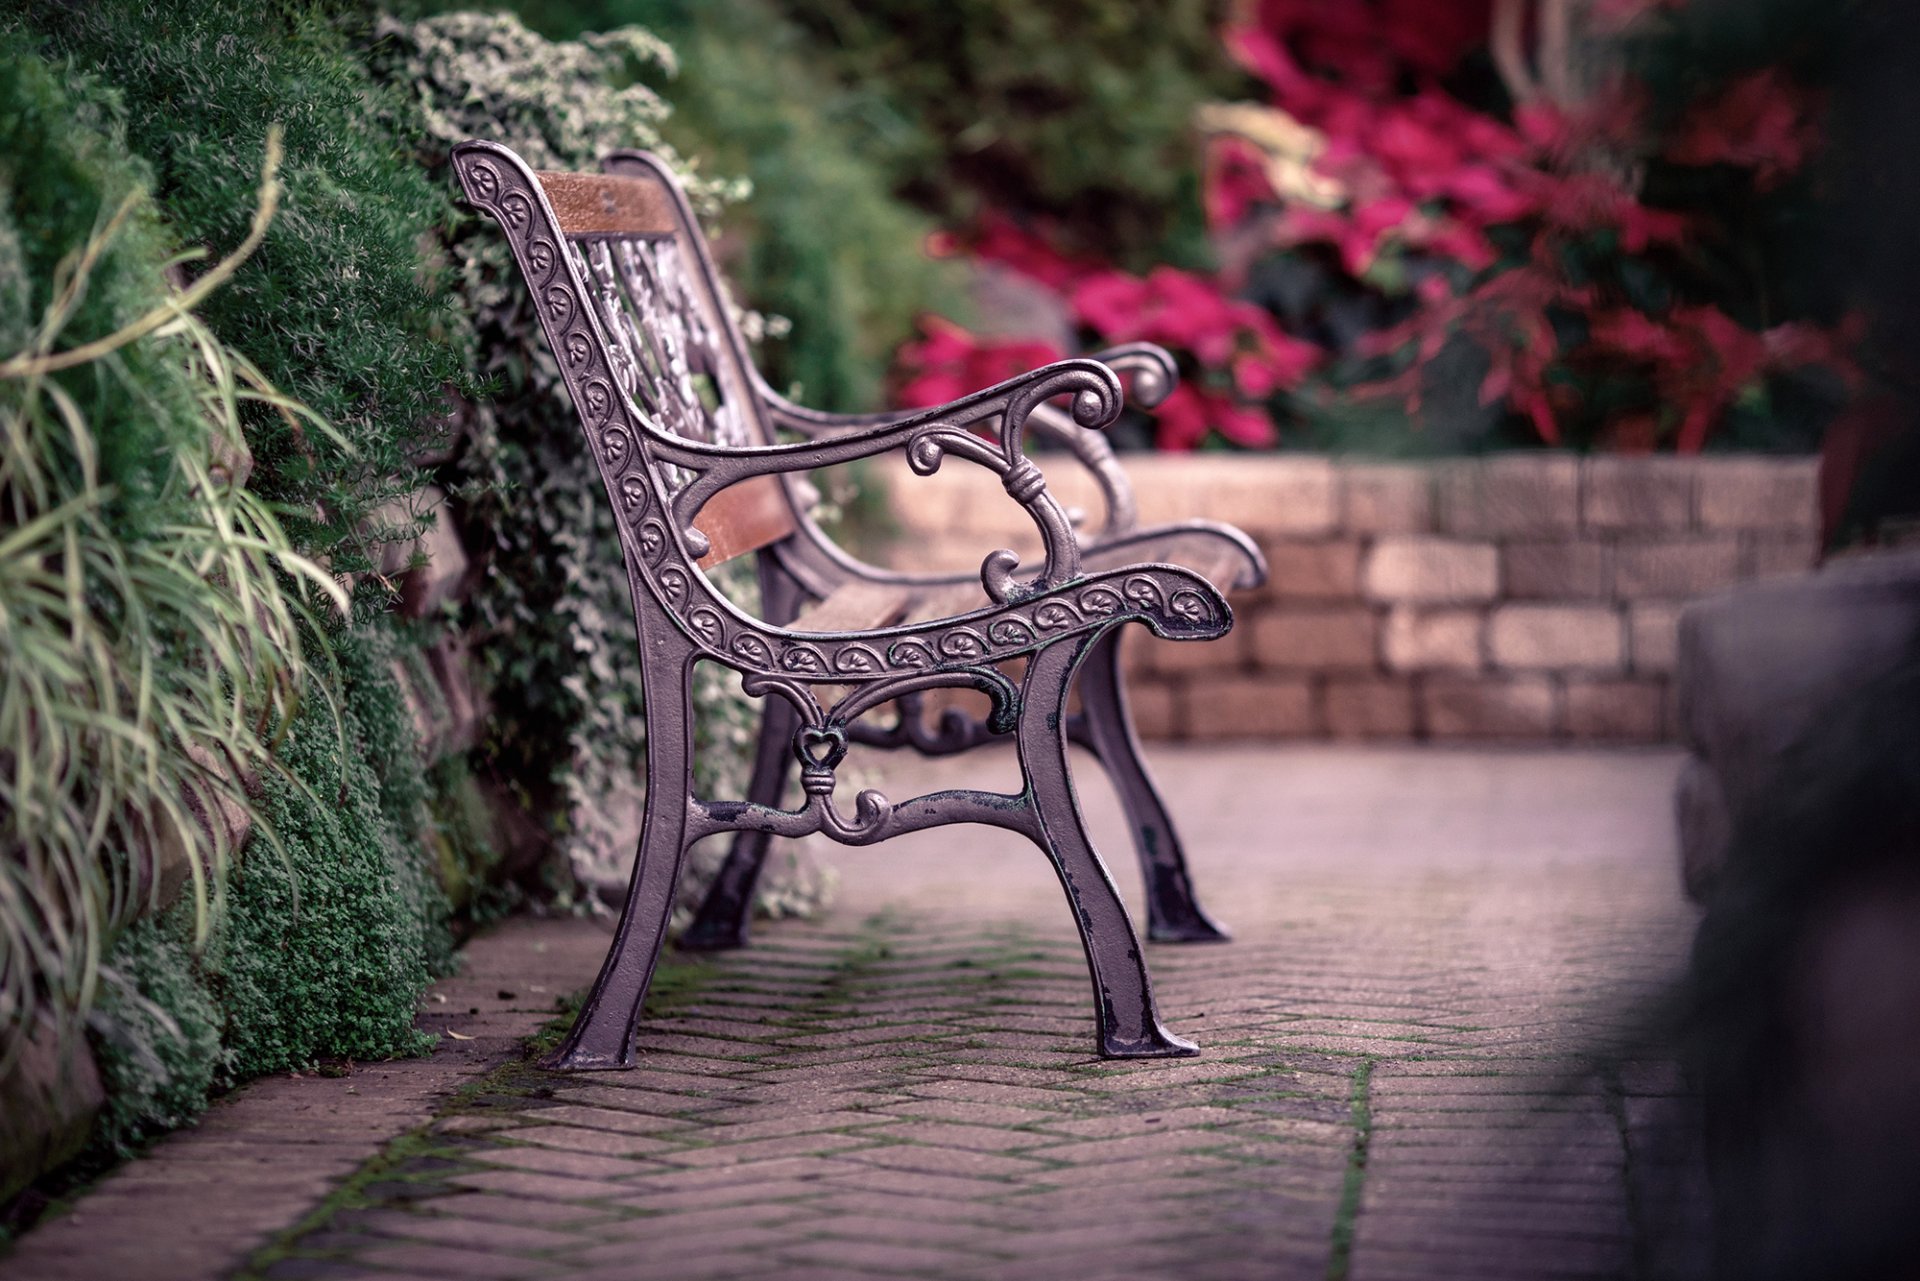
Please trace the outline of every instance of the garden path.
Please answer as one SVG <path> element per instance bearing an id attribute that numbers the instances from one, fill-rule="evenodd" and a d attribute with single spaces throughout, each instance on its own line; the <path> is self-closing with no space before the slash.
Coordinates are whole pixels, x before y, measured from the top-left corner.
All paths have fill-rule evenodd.
<path id="1" fill-rule="evenodd" d="M 1184 1063 L 1112 1064 L 1090 1059 L 1086 984 L 1070 922 L 1042 859 L 1007 833 L 959 828 L 830 856 L 843 877 L 835 909 L 818 922 L 763 925 L 753 949 L 669 970 L 635 1072 L 552 1078 L 509 1056 L 515 1040 L 545 1019 L 552 993 L 587 982 L 604 936 L 579 922 L 518 922 L 472 948 L 468 975 L 441 986 L 422 1023 L 464 1035 L 424 1063 L 381 1065 L 344 1080 L 272 1081 L 251 1087 L 24 1241 L 0 1279 L 231 1275 L 289 1278 L 854 1278 L 1413 1278 L 1688 1277 L 1702 1274 L 1702 1207 L 1690 1103 L 1671 1068 L 1629 1038 L 1682 965 L 1693 918 L 1679 895 L 1667 799 L 1678 759 L 1668 752 L 1494 752 L 1251 747 L 1162 749 L 1153 753 L 1212 910 L 1236 930 L 1232 945 L 1152 949 L 1163 1017 L 1207 1052 Z M 1084 796 L 1105 849 L 1125 848 L 1111 796 L 1091 783 Z M 919 762 L 890 763 L 881 785 L 898 796 L 932 776 Z M 1010 787 L 1012 759 L 977 754 L 967 765 L 984 785 Z"/>

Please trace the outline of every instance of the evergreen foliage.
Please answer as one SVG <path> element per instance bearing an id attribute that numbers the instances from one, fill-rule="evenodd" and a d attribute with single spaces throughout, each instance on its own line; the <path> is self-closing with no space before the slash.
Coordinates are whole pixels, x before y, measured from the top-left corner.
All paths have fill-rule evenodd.
<path id="1" fill-rule="evenodd" d="M 338 644 L 345 680 L 345 752 L 325 719 L 308 716 L 297 721 L 281 756 L 293 779 L 269 779 L 261 806 L 287 846 L 288 859 L 251 856 L 233 877 L 228 917 L 206 961 L 226 1014 L 226 1070 L 239 1079 L 334 1058 L 376 1059 L 423 1051 L 431 1042 L 413 1030 L 414 1007 L 430 978 L 451 968 L 446 900 L 420 836 L 425 817 L 418 779 L 418 754 L 392 674 L 380 660 L 386 644 L 377 637 L 342 638 Z M 409 762 L 411 769 L 392 770 L 391 762 Z"/>
<path id="2" fill-rule="evenodd" d="M 432 267 L 421 263 L 420 237 L 450 215 L 450 192 L 430 181 L 395 138 L 377 127 L 383 94 L 328 14 L 310 5 L 246 0 L 101 0 L 83 5 L 31 0 L 14 17 L 48 38 L 47 53 L 110 87 L 114 127 L 152 170 L 156 197 L 178 237 L 191 244 L 230 245 L 246 233 L 266 125 L 277 122 L 286 130 L 285 207 L 259 253 L 204 309 L 205 320 L 225 342 L 247 353 L 271 381 L 307 404 L 352 443 L 346 447 L 262 413 L 246 424 L 258 467 L 255 488 L 302 514 L 293 533 L 344 573 L 366 568 L 365 541 L 413 531 L 367 524 L 366 516 L 417 487 L 411 456 L 444 433 L 446 391 L 471 363 Z"/>
<path id="3" fill-rule="evenodd" d="M 120 934 L 106 972 L 108 980 L 92 1023 L 94 1053 L 106 1095 L 106 1107 L 88 1146 L 103 1159 L 126 1155 L 145 1137 L 190 1123 L 204 1110 L 220 1075 L 223 1014 L 199 963 L 193 942 L 191 912 L 177 909 L 159 918 L 141 919 Z"/>
<path id="4" fill-rule="evenodd" d="M 878 158 L 896 190 L 950 226 L 969 225 L 988 209 L 1059 226 L 1063 248 L 1141 269 L 1151 263 L 1197 264 L 1207 256 L 1198 211 L 1198 170 L 1192 123 L 1200 104 L 1230 95 L 1239 82 L 1215 35 L 1228 7 L 1217 0 L 1182 0 L 1150 6 L 1115 0 L 1061 0 L 1043 5 L 1016 0 L 958 0 L 933 6 L 914 0 L 835 0 L 829 3 L 774 2 L 809 37 L 808 58 L 850 89 L 863 88 L 876 104 L 851 125 L 862 152 Z"/>

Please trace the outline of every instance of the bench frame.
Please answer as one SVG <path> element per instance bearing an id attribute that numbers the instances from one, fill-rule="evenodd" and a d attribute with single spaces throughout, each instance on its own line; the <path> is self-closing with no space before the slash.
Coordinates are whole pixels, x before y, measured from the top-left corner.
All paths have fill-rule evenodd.
<path id="1" fill-rule="evenodd" d="M 1100 431 L 1123 410 L 1122 372 L 1149 406 L 1174 387 L 1171 358 L 1146 343 L 1055 363 L 933 410 L 864 416 L 824 415 L 787 402 L 754 371 L 698 225 L 670 170 L 647 152 L 614 152 L 601 175 L 536 173 L 503 145 L 472 140 L 453 152 L 468 203 L 500 223 L 571 396 L 615 512 L 635 611 L 648 728 L 645 815 L 626 904 L 598 980 L 550 1067 L 631 1067 L 643 1001 L 664 940 L 686 849 L 702 838 L 732 833 L 730 854 L 681 945 L 715 949 L 744 943 L 754 887 L 771 838 L 823 834 L 852 846 L 959 821 L 999 827 L 1024 835 L 1048 856 L 1074 910 L 1094 987 L 1097 1052 L 1110 1058 L 1188 1056 L 1198 1049 L 1160 1024 L 1139 938 L 1080 815 L 1067 757 L 1069 741 L 1088 747 L 1116 784 L 1145 875 L 1149 937 L 1166 942 L 1225 939 L 1196 901 L 1179 836 L 1141 760 L 1119 673 L 1121 627 L 1138 622 L 1163 639 L 1202 640 L 1226 634 L 1233 614 L 1214 581 L 1157 553 L 1174 546 L 1233 586 L 1258 586 L 1266 567 L 1244 534 L 1206 521 L 1141 531 L 1128 482 Z M 812 521 L 806 472 L 898 450 L 924 476 L 952 457 L 990 469 L 1035 522 L 1046 555 L 1036 576 L 1017 578 L 1018 556 L 1004 548 L 986 555 L 979 576 L 912 576 L 865 565 L 833 544 Z M 913 749 L 933 757 L 1013 736 L 1024 787 L 1017 795 L 951 789 L 896 802 L 862 791 L 849 817 L 834 803 L 835 771 L 852 745 Z M 691 673 L 696 660 L 729 666 L 764 707 L 747 799 L 710 801 L 693 795 Z M 1022 444 L 1029 429 L 1062 444 L 1095 475 L 1107 506 L 1104 528 L 1083 542 Z M 955 615 L 908 619 L 898 607 L 852 627 L 824 630 L 839 603 L 951 599 L 970 590 L 979 603 Z M 702 572 L 744 552 L 756 552 L 761 616 L 741 611 Z M 921 703 L 930 690 L 974 688 L 992 702 L 984 720 L 951 708 L 930 728 Z M 804 800 L 796 810 L 779 806 L 795 763 Z M 888 725 L 865 719 L 890 703 L 899 713 Z M 1001 669 L 1024 661 L 1018 685 Z M 1068 709 L 1077 677 L 1082 710 Z"/>

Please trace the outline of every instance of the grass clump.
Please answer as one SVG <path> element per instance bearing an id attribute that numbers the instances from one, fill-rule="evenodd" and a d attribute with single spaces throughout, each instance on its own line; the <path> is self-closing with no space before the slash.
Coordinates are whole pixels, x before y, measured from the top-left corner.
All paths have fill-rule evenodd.
<path id="1" fill-rule="evenodd" d="M 184 878 L 197 939 L 207 937 L 238 832 L 253 824 L 271 847 L 278 836 L 258 815 L 247 782 L 275 772 L 272 747 L 307 695 L 317 695 L 326 720 L 325 645 L 312 645 L 312 607 L 324 596 L 346 605 L 332 579 L 296 551 L 273 511 L 223 466 L 241 447 L 243 406 L 297 421 L 305 416 L 187 310 L 203 290 L 169 286 L 165 234 L 145 199 L 142 171 L 84 105 L 76 106 L 48 68 L 10 42 L 0 57 L 0 270 L 9 298 L 0 309 L 24 345 L 0 356 L 0 1025 L 15 1030 L 49 1019 L 67 1036 L 96 998 L 100 963 L 114 932 Z M 277 199 L 272 135 L 253 231 L 265 226 Z M 252 233 L 234 255 L 202 275 L 217 284 L 258 241 Z M 0 1078 L 22 1042 L 0 1041 Z"/>

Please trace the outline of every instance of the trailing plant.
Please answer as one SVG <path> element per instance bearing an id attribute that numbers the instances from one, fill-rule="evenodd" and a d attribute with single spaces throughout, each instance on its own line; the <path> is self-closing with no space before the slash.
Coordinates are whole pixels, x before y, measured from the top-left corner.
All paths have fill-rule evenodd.
<path id="1" fill-rule="evenodd" d="M 463 527 L 486 562 L 467 608 L 490 690 L 490 731 L 476 758 L 482 773 L 511 792 L 523 810 L 542 819 L 577 883 L 612 899 L 623 892 L 633 844 L 627 821 L 644 763 L 645 723 L 628 588 L 613 520 L 559 373 L 496 227 L 462 211 L 445 226 L 446 251 L 494 393 L 467 407 L 465 448 L 449 469 Z M 420 163 L 451 188 L 448 150 L 455 143 L 478 135 L 508 144 L 539 168 L 592 168 L 611 148 L 642 147 L 660 152 L 683 175 L 698 209 L 708 217 L 745 187 L 694 174 L 658 133 L 667 108 L 657 94 L 633 78 L 641 64 L 671 70 L 667 46 L 639 31 L 623 30 L 572 42 L 549 42 L 510 16 L 452 13 L 412 23 L 382 21 L 372 63 L 382 81 L 406 88 L 425 128 Z M 697 673 L 696 695 L 705 787 L 736 791 L 741 787 L 751 718 L 737 691 L 704 665 Z M 548 886 L 565 899 L 572 885 Z M 734 592 L 751 587 L 735 574 Z"/>
<path id="2" fill-rule="evenodd" d="M 244 450 L 240 419 L 248 406 L 318 431 L 321 424 L 203 326 L 192 313 L 258 246 L 278 204 L 279 137 L 271 133 L 253 222 L 241 246 L 182 291 L 169 287 L 164 273 L 196 256 L 170 257 L 136 166 L 113 131 L 73 127 L 100 122 L 63 92 L 50 69 L 14 45 L 0 64 L 0 335 L 9 354 L 0 365 L 0 858 L 0 1077 L 20 1044 L 18 1033 L 48 1019 L 68 1036 L 98 995 L 99 964 L 114 932 L 158 899 L 168 876 L 188 878 L 195 939 L 204 940 L 218 914 L 237 835 L 250 825 L 285 856 L 247 783 L 277 774 L 272 749 L 306 698 L 314 725 L 328 726 L 333 702 L 325 645 L 314 646 L 313 605 L 347 606 L 332 578 L 295 549 L 272 509 L 229 471 Z"/>

